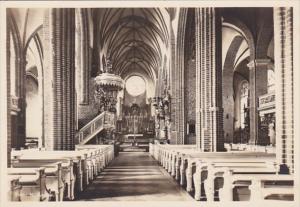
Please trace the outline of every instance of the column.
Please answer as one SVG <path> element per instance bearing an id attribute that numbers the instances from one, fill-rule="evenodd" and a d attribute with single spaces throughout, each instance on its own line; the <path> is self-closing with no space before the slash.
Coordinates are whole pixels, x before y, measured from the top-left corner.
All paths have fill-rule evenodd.
<path id="1" fill-rule="evenodd" d="M 175 37 L 173 28 L 172 23 L 172 21 L 170 21 L 170 53 L 171 61 L 170 78 L 171 86 L 170 84 L 171 90 L 171 110 L 170 137 L 170 142 L 171 144 L 175 144 L 177 143 L 176 128 L 175 122 L 176 118 L 176 112 L 177 108 L 176 99 L 176 78 L 175 80 L 176 75 L 175 71 L 176 63 L 175 65 L 176 57 L 176 50 Z"/>
<path id="2" fill-rule="evenodd" d="M 90 41 L 88 23 L 88 12 L 86 8 L 82 9 L 76 9 L 76 34 L 75 32 L 76 46 L 76 88 L 77 94 L 78 104 L 83 105 L 88 105 L 89 103 L 89 82 L 91 62 L 91 59 L 89 43 Z"/>
<path id="3" fill-rule="evenodd" d="M 175 87 L 175 95 L 174 99 L 176 100 L 175 123 L 176 133 L 176 144 L 185 144 L 185 137 L 186 133 L 185 124 L 184 101 L 184 51 L 185 37 L 185 33 L 187 14 L 188 9 L 186 8 L 180 8 L 179 12 L 178 27 L 178 32 L 176 46 L 177 44 L 176 55 L 176 59 L 175 72 L 174 77 L 176 82 Z"/>
<path id="4" fill-rule="evenodd" d="M 47 150 L 70 150 L 74 149 L 75 119 L 75 9 L 49 9 L 44 19 L 45 55 L 45 89 L 44 93 L 45 99 L 45 104 L 44 108 L 45 112 L 45 146 Z"/>
<path id="5" fill-rule="evenodd" d="M 269 59 L 256 59 L 251 61 L 250 61 L 248 65 L 249 69 L 249 89 L 250 97 L 249 95 L 250 107 L 249 111 L 250 119 L 250 137 L 249 144 L 260 144 L 259 128 L 260 126 L 259 119 L 258 110 L 257 110 L 259 106 L 258 103 L 259 96 L 263 95 L 267 93 L 268 85 L 268 65 L 271 63 Z"/>
<path id="6" fill-rule="evenodd" d="M 14 22 L 14 16 L 8 8 L 7 13 L 7 48 L 8 53 L 7 58 L 8 62 L 7 63 L 8 68 L 7 69 L 10 74 L 10 83 L 9 87 L 12 87 L 8 90 L 10 91 L 8 100 L 10 105 L 10 114 L 9 118 L 11 147 L 18 149 L 25 146 L 26 132 L 26 110 L 25 77 L 25 69 L 26 65 L 24 53 L 21 41 L 18 37 L 19 37 L 19 33 L 13 22 Z"/>
<path id="7" fill-rule="evenodd" d="M 276 155 L 278 164 L 282 164 L 281 171 L 289 171 L 283 167 L 288 167 L 290 174 L 294 172 L 294 103 L 294 99 L 293 92 L 294 94 L 293 65 L 293 8 L 285 7 L 274 7 L 274 51 L 275 59 L 274 59 L 276 86 L 275 94 L 276 100 Z"/>
<path id="8" fill-rule="evenodd" d="M 223 119 L 222 96 L 222 79 L 221 50 L 221 20 L 218 8 L 198 8 L 196 11 L 196 83 L 196 142 L 198 150 L 214 152 L 215 151 L 224 151 Z"/>

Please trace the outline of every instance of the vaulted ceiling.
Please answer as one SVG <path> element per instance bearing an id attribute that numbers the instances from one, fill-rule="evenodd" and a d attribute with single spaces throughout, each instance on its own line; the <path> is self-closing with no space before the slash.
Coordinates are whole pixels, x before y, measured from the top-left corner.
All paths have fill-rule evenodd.
<path id="1" fill-rule="evenodd" d="M 164 55 L 168 46 L 169 38 L 169 27 L 167 22 L 169 22 L 169 14 L 166 9 L 148 8 L 120 8 L 104 9 L 93 9 L 94 31 L 95 43 L 99 50 L 100 60 L 104 56 L 109 57 L 112 62 L 114 71 L 121 75 L 127 73 L 131 70 L 136 71 L 140 70 L 147 73 L 152 78 L 156 77 L 158 69 L 161 67 Z"/>

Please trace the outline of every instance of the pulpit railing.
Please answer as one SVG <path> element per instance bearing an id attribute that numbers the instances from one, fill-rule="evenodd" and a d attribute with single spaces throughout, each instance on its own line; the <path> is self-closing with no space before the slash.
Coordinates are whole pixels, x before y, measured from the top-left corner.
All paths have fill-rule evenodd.
<path id="1" fill-rule="evenodd" d="M 114 128 L 115 126 L 115 115 L 112 113 L 110 113 L 105 111 L 103 112 L 92 120 L 77 132 L 75 136 L 76 144 L 85 144 L 90 140 L 95 137 L 98 133 L 104 129 L 109 128 Z"/>

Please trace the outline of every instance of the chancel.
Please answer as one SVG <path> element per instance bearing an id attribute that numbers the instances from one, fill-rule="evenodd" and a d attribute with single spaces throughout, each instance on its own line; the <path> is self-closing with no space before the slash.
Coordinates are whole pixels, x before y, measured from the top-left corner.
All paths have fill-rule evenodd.
<path id="1" fill-rule="evenodd" d="M 252 202 L 285 202 L 290 205 L 295 201 L 294 92 L 293 7 L 233 7 L 102 8 L 19 8 L 6 8 L 6 20 L 7 146 L 7 193 L 9 201 L 173 201 L 186 201 L 202 203 L 247 201 Z"/>

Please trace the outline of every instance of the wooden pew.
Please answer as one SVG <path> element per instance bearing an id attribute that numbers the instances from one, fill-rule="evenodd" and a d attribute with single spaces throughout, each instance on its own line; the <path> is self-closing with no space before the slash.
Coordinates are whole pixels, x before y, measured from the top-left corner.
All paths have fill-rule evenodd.
<path id="1" fill-rule="evenodd" d="M 46 182 L 47 189 L 48 189 L 53 193 L 55 194 L 55 201 L 62 201 L 64 198 L 64 192 L 65 186 L 64 188 L 65 182 L 63 182 L 67 179 L 67 175 L 63 172 L 63 168 L 67 168 L 68 167 L 68 163 L 56 162 L 57 163 L 46 164 L 38 162 L 34 162 L 29 164 L 26 162 L 23 163 L 21 162 L 14 161 L 11 169 L 11 173 L 13 172 L 20 173 L 18 172 L 23 172 L 29 166 L 32 168 L 37 168 L 41 167 L 45 168 Z"/>
<path id="2" fill-rule="evenodd" d="M 200 159 L 209 159 L 226 158 L 226 160 L 231 159 L 235 159 L 237 156 L 244 160 L 251 159 L 258 159 L 254 161 L 262 160 L 265 162 L 275 162 L 275 155 L 273 154 L 260 153 L 246 152 L 199 152 L 192 150 L 176 150 L 176 152 L 172 152 L 173 157 L 171 165 L 171 174 L 174 175 L 175 173 L 175 179 L 179 181 L 182 186 L 187 185 L 188 191 L 190 191 L 190 185 L 192 181 L 193 167 L 195 167 L 195 163 Z"/>
<path id="3" fill-rule="evenodd" d="M 223 188 L 219 188 L 219 201 L 233 201 L 233 190 L 236 186 L 241 185 L 240 183 L 241 181 L 243 186 L 246 180 L 250 183 L 248 186 L 251 192 L 250 195 L 250 201 L 260 201 L 265 200 L 268 196 L 275 195 L 287 195 L 293 197 L 294 195 L 294 175 L 282 175 L 276 174 L 272 175 L 250 174 L 239 174 L 231 169 L 224 169 L 222 176 L 224 180 Z"/>
<path id="4" fill-rule="evenodd" d="M 159 145 L 158 154 L 158 161 L 162 164 L 163 168 L 164 166 L 167 170 L 169 166 L 169 161 L 171 161 L 172 157 L 171 158 L 172 153 L 179 150 L 183 150 L 194 151 L 196 150 L 196 146 L 194 145 L 172 145 L 166 144 L 164 145 Z"/>
<path id="5" fill-rule="evenodd" d="M 15 171 L 17 170 L 13 168 L 8 168 L 8 174 L 9 180 L 14 179 L 16 179 L 14 177 L 18 176 L 18 184 L 21 186 L 19 190 L 20 190 L 18 195 L 18 192 L 14 191 L 16 197 L 12 198 L 15 200 L 24 201 L 49 201 L 51 196 L 51 194 L 46 187 L 46 183 L 45 168 L 27 168 L 19 169 L 19 172 Z"/>
<path id="6" fill-rule="evenodd" d="M 12 162 L 12 166 L 15 168 L 38 167 L 44 166 L 48 168 L 52 166 L 56 165 L 56 163 L 61 162 L 62 163 L 61 168 L 61 178 L 63 182 L 67 187 L 67 194 L 66 199 L 73 200 L 75 191 L 75 182 L 78 185 L 76 189 L 80 189 L 80 185 L 79 181 L 80 181 L 81 169 L 81 157 L 77 155 L 77 160 L 72 157 L 68 157 L 65 153 L 64 155 L 56 153 L 56 151 L 40 151 L 37 157 L 37 153 L 25 152 L 23 155 L 13 156 Z M 79 180 L 76 182 L 76 177 Z"/>
<path id="7" fill-rule="evenodd" d="M 84 186 L 85 188 L 93 178 L 100 173 L 103 168 L 104 168 L 105 162 L 101 161 L 103 154 L 109 154 L 106 159 L 107 161 L 113 159 L 113 147 L 109 145 L 90 145 L 82 147 L 81 146 L 81 150 L 75 151 L 36 151 L 33 156 L 33 150 L 26 150 L 16 151 L 12 153 L 19 155 L 19 160 L 22 156 L 23 166 L 26 158 L 29 166 L 34 162 L 35 157 L 36 153 L 39 153 L 41 159 L 39 159 L 39 164 L 44 164 L 40 162 L 52 162 L 58 160 L 65 159 L 72 160 L 75 165 L 74 171 L 76 178 L 76 185 L 78 191 L 82 191 Z M 73 190 L 70 190 L 72 200 L 74 196 Z M 75 184 L 70 183 L 72 188 Z"/>
<path id="8" fill-rule="evenodd" d="M 8 201 L 21 201 L 21 197 L 20 194 L 22 186 L 20 184 L 19 180 L 21 176 L 11 175 L 9 175 L 7 180 L 8 186 L 10 186 L 9 190 L 8 191 Z"/>
<path id="9" fill-rule="evenodd" d="M 175 148 L 164 149 L 164 152 L 160 152 L 164 158 L 164 162 L 163 160 L 162 163 L 170 174 L 174 176 L 176 180 L 180 180 L 180 183 L 183 187 L 186 183 L 186 188 L 189 193 L 193 190 L 193 174 L 196 172 L 193 169 L 197 160 L 202 158 L 211 159 L 221 158 L 220 162 L 227 162 L 233 159 L 238 159 L 233 162 L 240 162 L 240 163 L 248 161 L 253 161 L 254 158 L 256 167 L 260 164 L 264 167 L 275 161 L 275 155 L 273 154 L 262 153 L 244 152 L 219 152 L 215 153 L 215 152 L 211 153 L 205 152 L 198 152 L 192 149 L 184 149 L 175 147 Z M 196 193 L 196 200 L 200 199 L 197 191 Z M 235 157 L 240 156 L 240 159 Z M 274 167 L 272 171 L 274 173 Z M 260 163 L 260 159 L 262 162 Z M 225 157 L 225 159 L 222 158 Z"/>
<path id="10" fill-rule="evenodd" d="M 179 157 L 180 155 L 182 159 L 187 161 L 187 169 L 184 169 L 190 172 L 192 167 L 195 166 L 196 162 L 199 161 L 205 162 L 209 163 L 222 164 L 226 165 L 226 163 L 238 163 L 240 167 L 241 166 L 246 162 L 260 164 L 258 163 L 274 166 L 275 158 L 275 154 L 260 153 L 246 152 L 234 152 L 236 153 L 230 152 L 195 152 L 186 154 L 182 153 L 179 153 Z"/>
<path id="11" fill-rule="evenodd" d="M 72 201 L 75 197 L 75 185 L 77 192 L 82 191 L 84 187 L 86 187 L 94 177 L 98 175 L 103 169 L 114 157 L 113 147 L 110 145 L 87 145 L 85 146 L 78 146 L 76 151 L 49 151 L 32 149 L 30 150 L 21 150 L 12 152 L 12 162 L 13 167 L 18 168 L 39 167 L 44 166 L 47 170 L 46 174 L 51 174 L 49 169 L 54 167 L 56 162 L 62 162 L 62 168 L 61 172 L 62 176 L 63 184 L 67 186 L 67 193 L 66 198 Z M 57 197 L 56 200 L 62 200 L 61 194 L 62 196 L 61 190 L 57 190 L 57 188 L 53 187 L 55 182 L 51 179 L 51 175 L 46 181 L 48 186 L 51 186 L 51 188 Z M 56 174 L 53 171 L 52 174 Z M 58 178 L 56 175 L 56 181 Z"/>
<path id="12" fill-rule="evenodd" d="M 217 160 L 210 160 L 206 160 L 198 161 L 197 166 L 196 172 L 193 174 L 193 178 L 195 190 L 195 199 L 200 200 L 202 194 L 203 196 L 202 187 L 205 193 L 205 196 L 208 201 L 214 201 L 215 197 L 214 196 L 216 191 L 215 186 L 216 184 L 215 179 L 221 175 L 223 175 L 225 171 L 224 169 L 229 169 L 233 171 L 237 174 L 261 174 L 259 175 L 268 174 L 276 174 L 277 171 L 275 163 L 265 163 L 262 161 L 256 161 L 249 159 L 241 159 L 237 158 L 236 160 L 230 159 L 232 160 L 221 159 Z"/>
<path id="13" fill-rule="evenodd" d="M 114 149 L 112 145 L 76 145 L 75 148 L 75 150 L 96 150 L 99 156 L 100 165 L 101 171 L 106 165 L 107 167 L 108 163 L 114 159 Z"/>
<path id="14" fill-rule="evenodd" d="M 55 193 L 56 191 L 56 200 L 61 201 L 63 197 L 69 200 L 73 200 L 74 198 L 75 179 L 74 170 L 74 164 L 72 159 L 61 159 L 48 157 L 47 159 L 41 155 L 32 157 L 28 156 L 15 156 L 12 162 L 12 167 L 17 168 L 27 168 L 42 167 L 46 168 L 46 175 L 48 175 L 48 179 L 46 179 L 47 185 L 52 186 Z M 63 191 L 64 187 L 67 189 L 67 193 L 64 197 Z"/>
<path id="15" fill-rule="evenodd" d="M 258 187 L 267 182 L 266 180 L 280 181 L 283 177 L 276 175 L 278 171 L 275 160 L 275 154 L 269 147 L 257 148 L 253 149 L 246 146 L 244 151 L 220 152 L 215 152 L 211 153 L 205 152 L 198 152 L 192 147 L 183 148 L 183 146 L 171 147 L 168 145 L 157 145 L 158 144 L 152 146 L 152 151 L 156 158 L 160 163 L 176 180 L 180 180 L 181 185 L 186 185 L 187 191 L 191 192 L 195 189 L 195 199 L 200 200 L 201 196 L 212 202 L 219 191 L 219 199 L 223 201 L 226 196 L 224 194 L 230 194 L 227 186 L 231 186 L 232 191 L 232 185 L 241 185 L 236 183 L 240 178 L 239 176 L 246 176 L 249 181 L 248 183 L 252 183 L 249 187 L 251 189 L 251 199 L 254 200 L 258 196 L 254 193 L 259 192 L 260 198 L 263 199 L 270 195 L 279 194 L 282 188 L 275 185 L 270 188 L 266 188 Z M 224 169 L 228 169 L 234 172 L 233 183 L 229 184 L 221 175 L 227 176 Z M 224 179 L 224 187 L 219 189 L 214 189 L 216 179 L 221 177 Z M 292 195 L 293 188 L 290 186 L 285 186 L 283 195 Z M 294 179 L 290 178 L 285 178 L 285 180 L 291 181 Z M 259 177 L 259 179 L 253 179 L 253 176 Z M 265 179 L 260 179 L 260 177 Z"/>
<path id="16" fill-rule="evenodd" d="M 95 170 L 96 175 L 102 171 L 114 157 L 114 153 L 113 148 L 111 145 L 76 145 L 75 148 L 78 151 L 90 150 L 94 152 L 95 154 L 95 159 L 92 159 L 96 167 Z"/>

